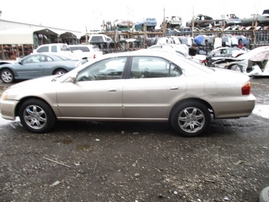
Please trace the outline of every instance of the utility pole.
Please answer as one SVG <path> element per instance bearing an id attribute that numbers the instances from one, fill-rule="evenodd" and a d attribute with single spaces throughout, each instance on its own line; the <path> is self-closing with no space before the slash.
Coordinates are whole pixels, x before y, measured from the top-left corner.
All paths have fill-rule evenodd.
<path id="1" fill-rule="evenodd" d="M 193 4 L 193 8 L 192 19 L 192 37 L 194 37 L 194 32 L 193 34 L 194 30 L 194 6 Z"/>
<path id="2" fill-rule="evenodd" d="M 86 44 L 88 44 L 88 37 L 87 34 L 88 36 L 87 29 L 87 25 L 86 27 L 86 32 L 85 36 Z"/>
<path id="3" fill-rule="evenodd" d="M 162 25 L 163 29 L 163 38 L 165 36 L 166 30 L 165 16 L 165 6 L 163 9 L 163 22 L 162 23 L 163 27 Z"/>
<path id="4" fill-rule="evenodd" d="M 146 30 L 147 32 L 146 20 L 143 25 L 144 37 L 144 48 L 146 48 Z"/>

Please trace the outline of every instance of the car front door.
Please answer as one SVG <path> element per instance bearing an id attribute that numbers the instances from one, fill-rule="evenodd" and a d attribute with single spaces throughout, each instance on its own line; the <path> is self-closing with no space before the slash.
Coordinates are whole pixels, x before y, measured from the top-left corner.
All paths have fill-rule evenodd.
<path id="1" fill-rule="evenodd" d="M 126 65 L 127 57 L 122 57 L 120 58 L 116 58 L 106 59 L 93 64 L 78 73 L 77 79 L 77 83 L 64 83 L 60 84 L 57 93 L 58 107 L 62 117 L 77 117 L 84 118 L 88 117 L 95 118 L 100 120 L 104 119 L 123 118 L 122 103 L 122 92 L 123 84 L 124 80 L 122 79 L 123 71 Z"/>
<path id="2" fill-rule="evenodd" d="M 34 54 L 22 60 L 19 64 L 20 64 L 17 70 L 18 77 L 21 79 L 27 79 L 36 78 L 42 76 L 43 76 L 43 66 L 44 62 L 40 60 L 40 56 L 36 54 Z"/>
<path id="3" fill-rule="evenodd" d="M 167 120 L 169 111 L 172 105 L 185 93 L 186 87 L 186 83 L 185 76 L 182 75 L 181 69 L 177 66 L 164 59 L 156 57 L 134 57 L 132 61 L 132 65 L 130 75 L 130 79 L 125 80 L 123 91 L 123 99 L 124 117 L 128 119 L 147 119 L 145 118 L 160 120 Z"/>

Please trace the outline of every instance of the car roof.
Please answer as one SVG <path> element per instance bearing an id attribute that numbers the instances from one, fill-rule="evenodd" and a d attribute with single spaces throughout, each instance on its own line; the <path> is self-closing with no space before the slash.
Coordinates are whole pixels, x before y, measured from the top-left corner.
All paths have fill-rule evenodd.
<path id="1" fill-rule="evenodd" d="M 71 44 L 73 45 L 69 45 L 69 47 L 73 47 L 82 46 L 94 46 L 96 45 L 88 44 Z"/>
<path id="2" fill-rule="evenodd" d="M 23 58 L 21 59 L 23 59 L 30 56 L 35 55 L 44 55 L 52 57 L 56 57 L 60 59 L 64 58 L 72 60 L 80 60 L 75 56 L 69 55 L 59 52 L 61 53 L 52 52 L 54 53 L 47 52 L 43 52 L 45 53 L 35 53 L 28 55 Z"/>

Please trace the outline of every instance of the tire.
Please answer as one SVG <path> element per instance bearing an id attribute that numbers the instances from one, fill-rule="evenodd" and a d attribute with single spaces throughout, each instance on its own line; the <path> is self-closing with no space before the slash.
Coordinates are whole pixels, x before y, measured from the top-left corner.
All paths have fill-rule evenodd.
<path id="1" fill-rule="evenodd" d="M 29 99 L 22 103 L 22 104 L 19 110 L 19 114 L 20 120 L 23 126 L 29 131 L 35 133 L 42 133 L 50 131 L 54 126 L 56 123 L 56 119 L 55 115 L 49 105 L 47 104 L 43 101 L 36 99 Z"/>
<path id="2" fill-rule="evenodd" d="M 184 136 L 191 137 L 198 136 L 204 133 L 208 128 L 210 124 L 211 120 L 211 116 L 209 111 L 207 107 L 203 104 L 197 101 L 187 101 L 185 102 L 180 104 L 173 109 L 170 119 L 171 124 L 175 131 Z"/>
<path id="3" fill-rule="evenodd" d="M 68 72 L 64 69 L 58 69 L 52 74 L 57 75 L 62 75 Z"/>
<path id="4" fill-rule="evenodd" d="M 88 77 L 84 76 L 77 81 L 90 81 L 90 79 Z"/>
<path id="5" fill-rule="evenodd" d="M 259 196 L 259 202 L 269 202 L 269 187 L 265 187 L 267 188 L 264 188 L 261 192 Z"/>
<path id="6" fill-rule="evenodd" d="M 12 71 L 8 69 L 3 69 L 1 72 L 1 80 L 5 83 L 10 83 L 14 82 L 15 78 L 14 80 L 14 75 Z"/>
<path id="7" fill-rule="evenodd" d="M 231 70 L 238 71 L 242 72 L 242 70 L 241 66 L 237 65 L 232 65 L 230 68 Z"/>

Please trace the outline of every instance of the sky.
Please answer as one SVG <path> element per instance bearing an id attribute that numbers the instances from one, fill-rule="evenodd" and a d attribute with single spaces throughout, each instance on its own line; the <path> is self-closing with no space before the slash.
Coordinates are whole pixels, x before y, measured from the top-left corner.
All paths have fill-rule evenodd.
<path id="1" fill-rule="evenodd" d="M 109 21 L 113 23 L 116 19 L 130 20 L 135 23 L 146 17 L 156 18 L 158 24 L 156 28 L 159 28 L 164 17 L 175 15 L 182 17 L 184 26 L 187 21 L 191 20 L 193 15 L 200 14 L 208 15 L 216 19 L 221 19 L 221 14 L 235 14 L 240 18 L 251 17 L 251 14 L 262 14 L 263 9 L 269 9 L 269 0 L 250 0 L 246 1 L 238 0 L 173 0 L 157 1 L 149 0 L 145 1 L 141 0 L 132 1 L 120 0 L 85 0 L 67 1 L 47 0 L 43 1 L 31 0 L 0 0 L 0 11 L 2 11 L 0 18 L 6 20 L 60 28 L 74 30 L 84 32 L 95 29 L 100 30 L 102 22 L 106 22 Z"/>

